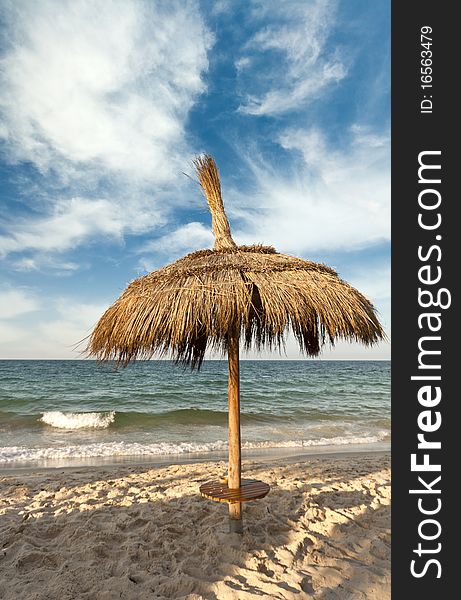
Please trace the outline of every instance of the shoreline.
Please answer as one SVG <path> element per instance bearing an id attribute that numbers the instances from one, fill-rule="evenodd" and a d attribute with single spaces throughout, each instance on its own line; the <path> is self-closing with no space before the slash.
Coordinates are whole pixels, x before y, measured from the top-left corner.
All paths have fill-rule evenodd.
<path id="1" fill-rule="evenodd" d="M 154 455 L 137 455 L 60 459 L 54 459 L 38 461 L 34 463 L 27 461 L 0 464 L 0 476 L 5 474 L 26 473 L 41 471 L 48 471 L 81 469 L 86 467 L 90 469 L 124 467 L 163 467 L 175 465 L 200 464 L 206 462 L 227 461 L 228 453 L 226 449 L 225 451 L 198 452 L 194 453 Z M 301 461 L 316 458 L 326 457 L 339 458 L 344 455 L 369 454 L 386 454 L 391 452 L 391 442 L 381 442 L 369 444 L 353 444 L 341 446 L 333 445 L 302 447 L 281 447 L 242 449 L 242 461 L 260 460 L 267 458 L 273 460 Z"/>

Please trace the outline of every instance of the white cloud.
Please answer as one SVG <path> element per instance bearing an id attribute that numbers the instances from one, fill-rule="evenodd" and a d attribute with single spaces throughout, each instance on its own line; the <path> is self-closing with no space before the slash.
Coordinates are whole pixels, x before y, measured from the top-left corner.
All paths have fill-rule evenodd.
<path id="1" fill-rule="evenodd" d="M 248 206 L 248 194 L 242 195 L 233 190 L 233 214 L 241 220 L 235 236 L 239 243 L 252 243 L 257 242 L 274 244 L 278 249 L 299 254 L 320 250 L 331 250 L 358 249 L 390 238 L 390 186 L 388 146 L 367 145 L 363 139 L 357 144 L 354 138 L 341 150 L 330 147 L 321 132 L 315 129 L 310 131 L 296 130 L 287 131 L 280 138 L 280 143 L 285 150 L 303 159 L 288 171 L 275 170 L 269 165 L 252 157 L 246 159 L 255 179 L 255 189 L 252 195 L 251 207 Z M 253 211 L 258 211 L 257 219 Z"/>
<path id="2" fill-rule="evenodd" d="M 190 222 L 178 228 L 172 232 L 156 240 L 148 242 L 143 248 L 144 251 L 152 251 L 173 254 L 188 252 L 198 248 L 210 247 L 213 243 L 214 239 L 211 228 L 204 225 L 198 222 Z"/>
<path id="3" fill-rule="evenodd" d="M 39 309 L 39 303 L 35 296 L 34 296 L 22 289 L 14 289 L 10 288 L 0 292 L 0 319 L 10 319 L 22 314 L 31 312 Z"/>
<path id="4" fill-rule="evenodd" d="M 50 347 L 55 347 L 56 355 L 60 356 L 63 352 L 69 357 L 79 358 L 86 347 L 86 342 L 85 340 L 109 305 L 81 303 L 71 298 L 60 298 L 54 301 L 54 309 L 47 320 L 37 325 L 39 335 L 49 343 Z"/>
<path id="5" fill-rule="evenodd" d="M 27 329 L 19 326 L 0 321 L 0 358 L 12 358 L 15 356 L 9 352 L 13 343 L 19 343 L 22 347 L 24 344 L 24 340 L 28 335 Z M 4 354 L 2 351 L 2 346 L 4 346 Z"/>
<path id="6" fill-rule="evenodd" d="M 14 270 L 21 272 L 29 272 L 54 269 L 54 276 L 59 276 L 68 275 L 75 271 L 79 270 L 82 266 L 82 264 L 63 260 L 57 260 L 53 257 L 44 253 L 35 253 L 33 257 L 24 257 L 12 262 L 11 265 Z M 0 245 L 4 240 L 0 240 Z"/>
<path id="7" fill-rule="evenodd" d="M 158 268 L 163 265 L 163 261 L 158 260 L 159 255 L 164 257 L 171 261 L 190 252 L 200 249 L 207 248 L 212 248 L 214 242 L 214 238 L 211 227 L 206 227 L 202 224 L 198 222 L 190 222 L 163 236 L 155 240 L 150 241 L 141 248 L 142 256 L 137 266 L 141 272 L 149 272 Z"/>
<path id="8" fill-rule="evenodd" d="M 327 42 L 335 22 L 336 2 L 321 0 L 304 1 L 292 0 L 284 3 L 262 3 L 258 1 L 253 1 L 253 17 L 260 22 L 260 28 L 247 45 L 245 54 L 236 61 L 236 68 L 241 73 L 250 63 L 253 68 L 246 82 L 246 97 L 239 110 L 245 113 L 255 115 L 272 115 L 281 114 L 300 107 L 324 93 L 327 87 L 341 80 L 346 76 L 348 68 L 344 57 L 336 50 L 327 50 Z M 259 75 L 255 74 L 254 63 L 257 58 L 265 61 L 260 64 Z"/>
<path id="9" fill-rule="evenodd" d="M 65 201 L 56 201 L 51 215 L 40 219 L 18 223 L 10 236 L 0 236 L 0 256 L 4 256 L 11 252 L 31 249 L 41 251 L 63 251 L 74 247 L 86 238 L 96 234 L 121 240 L 125 231 L 136 233 L 159 224 L 162 219 L 162 210 L 151 212 L 146 210 L 146 202 L 145 198 L 130 201 L 124 207 L 122 202 L 114 203 L 106 199 L 91 199 L 75 197 Z M 32 263 L 25 262 L 25 267 L 34 268 L 36 261 Z"/>
<path id="10" fill-rule="evenodd" d="M 99 304 L 80 302 L 71 297 L 47 297 L 40 306 L 36 303 L 32 308 L 32 303 L 26 304 L 26 298 L 23 294 L 23 299 L 15 298 L 18 306 L 22 306 L 22 310 L 10 315 L 18 317 L 13 324 L 0 320 L 0 358 L 42 358 L 81 358 L 86 345 L 85 340 L 98 320 L 109 305 L 111 300 Z M 26 310 L 40 310 L 39 318 L 27 319 Z M 0 304 L 2 308 L 8 298 L 0 298 Z"/>
<path id="11" fill-rule="evenodd" d="M 9 38 L 2 63 L 0 103 L 3 125 L 0 135 L 3 139 L 5 156 L 12 162 L 28 161 L 41 172 L 40 204 L 30 199 L 42 213 L 42 217 L 12 224 L 10 236 L 2 241 L 3 253 L 30 248 L 46 251 L 57 251 L 77 246 L 85 238 L 101 235 L 119 238 L 126 232 L 145 231 L 162 220 L 166 183 L 170 190 L 191 154 L 185 134 L 185 126 L 189 111 L 205 88 L 203 74 L 208 68 L 207 52 L 212 43 L 195 0 L 164 2 L 137 0 L 96 3 L 86 0 L 44 0 L 36 3 L 24 2 L 9 4 L 3 11 Z"/>
<path id="12" fill-rule="evenodd" d="M 210 7 L 212 15 L 217 16 L 222 14 L 231 12 L 233 8 L 233 4 L 234 0 L 213 0 Z"/>
<path id="13" fill-rule="evenodd" d="M 354 137 L 354 143 L 358 145 L 368 146 L 370 148 L 379 148 L 384 146 L 388 147 L 390 142 L 389 135 L 378 134 L 375 132 L 368 126 L 355 123 L 351 128 L 351 132 Z"/>
<path id="14" fill-rule="evenodd" d="M 183 123 L 196 98 L 205 88 L 201 75 L 207 67 L 206 53 L 212 39 L 205 29 L 194 2 L 170 2 L 167 7 L 160 2 L 125 1 L 117 0 L 100 4 L 89 1 L 43 1 L 35 3 L 18 3 L 9 15 L 12 43 L 3 60 L 3 90 L 1 104 L 7 130 L 6 139 L 11 156 L 17 160 L 29 160 L 43 170 L 66 168 L 66 160 L 77 166 L 90 162 L 108 170 L 157 181 L 168 179 L 172 176 L 172 166 L 183 146 Z"/>
<path id="15" fill-rule="evenodd" d="M 237 71 L 238 72 L 242 71 L 250 67 L 251 65 L 251 59 L 247 56 L 243 56 L 235 61 L 234 65 Z"/>
<path id="16" fill-rule="evenodd" d="M 108 307 L 109 303 L 105 304 L 101 303 L 87 303 L 79 301 L 73 298 L 66 297 L 56 298 L 53 303 L 57 313 L 61 318 L 65 318 L 68 321 L 78 324 L 87 330 L 95 325 L 97 321 Z"/>
<path id="17" fill-rule="evenodd" d="M 115 213 L 108 200 L 90 200 L 82 198 L 73 198 L 68 201 L 59 201 L 54 205 L 53 215 L 31 222 L 27 222 L 18 226 L 12 236 L 0 238 L 0 253 L 5 254 L 19 250 L 33 249 L 40 250 L 54 250 L 61 251 L 72 247 L 82 239 L 96 231 L 103 234 L 115 236 L 120 236 L 123 224 L 119 210 Z"/>

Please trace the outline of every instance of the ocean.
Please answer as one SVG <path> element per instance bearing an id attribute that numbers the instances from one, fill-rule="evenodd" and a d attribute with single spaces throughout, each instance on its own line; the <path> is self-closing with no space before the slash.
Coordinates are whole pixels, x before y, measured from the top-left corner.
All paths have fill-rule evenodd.
<path id="1" fill-rule="evenodd" d="M 102 364 L 92 361 L 0 360 L 0 467 L 39 466 L 52 467 L 110 462 L 209 455 L 227 451 L 227 362 L 206 360 L 199 372 L 192 372 L 169 361 L 139 361 L 117 371 L 111 363 Z M 329 449 L 341 450 L 357 446 L 376 448 L 388 447 L 390 439 L 390 361 L 353 361 L 289 360 L 255 361 L 241 361 L 241 398 L 242 448 L 247 454 L 259 450 L 281 448 L 303 451 Z"/>

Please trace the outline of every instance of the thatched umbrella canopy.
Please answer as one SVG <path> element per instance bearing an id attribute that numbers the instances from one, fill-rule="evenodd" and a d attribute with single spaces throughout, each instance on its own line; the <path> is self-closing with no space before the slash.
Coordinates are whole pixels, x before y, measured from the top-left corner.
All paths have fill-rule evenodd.
<path id="1" fill-rule="evenodd" d="M 339 278 L 336 272 L 327 266 L 280 253 L 270 246 L 237 246 L 232 237 L 223 204 L 218 170 L 212 157 L 206 155 L 195 159 L 194 164 L 211 212 L 215 242 L 213 250 L 198 250 L 169 265 L 133 281 L 101 318 L 90 337 L 88 352 L 103 360 L 114 359 L 125 366 L 133 359 L 169 354 L 175 359 L 194 368 L 200 368 L 207 348 L 227 353 L 229 361 L 229 490 L 240 490 L 240 496 L 234 494 L 229 505 L 233 530 L 241 530 L 241 504 L 234 499 L 245 500 L 240 472 L 239 369 L 239 341 L 247 348 L 281 348 L 287 331 L 291 329 L 305 355 L 317 357 L 326 341 L 332 344 L 339 339 L 353 340 L 370 346 L 385 336 L 370 301 L 354 288 Z M 215 498 L 222 499 L 213 487 Z"/>

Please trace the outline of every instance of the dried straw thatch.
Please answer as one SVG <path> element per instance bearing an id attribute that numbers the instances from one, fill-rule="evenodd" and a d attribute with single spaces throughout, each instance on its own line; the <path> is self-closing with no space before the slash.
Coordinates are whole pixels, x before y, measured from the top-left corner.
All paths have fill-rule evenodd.
<path id="1" fill-rule="evenodd" d="M 303 352 L 310 357 L 318 355 L 324 343 L 342 339 L 354 340 L 369 345 L 383 338 L 383 332 L 372 305 L 361 293 L 339 278 L 336 272 L 327 266 L 278 253 L 270 246 L 237 246 L 232 238 L 223 205 L 218 171 L 212 158 L 204 155 L 194 162 L 211 211 L 215 245 L 213 250 L 200 250 L 132 282 L 120 297 L 103 315 L 91 336 L 88 351 L 102 360 L 114 359 L 123 365 L 136 358 L 144 358 L 170 353 L 177 360 L 195 367 L 200 367 L 206 348 L 226 351 L 229 335 L 239 335 L 247 348 L 282 347 L 286 332 L 291 328 Z"/>

